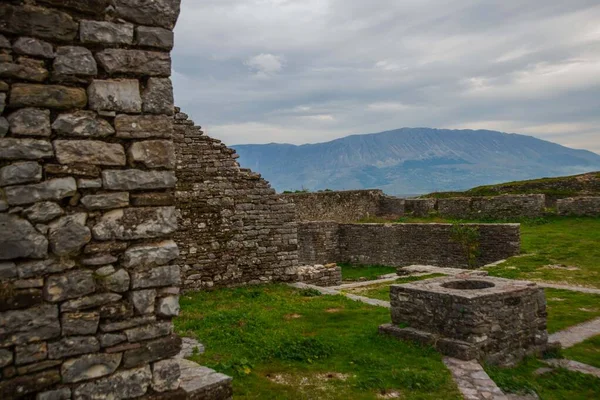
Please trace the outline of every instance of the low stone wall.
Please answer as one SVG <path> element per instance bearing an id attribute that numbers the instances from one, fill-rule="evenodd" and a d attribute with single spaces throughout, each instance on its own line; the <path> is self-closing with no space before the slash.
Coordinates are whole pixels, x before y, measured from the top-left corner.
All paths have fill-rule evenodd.
<path id="1" fill-rule="evenodd" d="M 405 204 L 405 213 L 417 217 L 427 217 L 428 215 L 436 210 L 437 200 L 435 199 L 406 199 Z"/>
<path id="2" fill-rule="evenodd" d="M 288 268 L 297 266 L 297 230 L 295 222 L 294 205 L 281 198 L 260 175 L 240 167 L 236 160 L 237 154 L 218 140 L 208 137 L 184 113 L 178 112 L 175 116 L 174 135 L 175 149 L 177 156 L 177 174 L 176 200 L 179 211 L 179 230 L 174 236 L 180 250 L 180 263 L 184 289 L 188 290 L 276 281 L 289 281 L 295 279 Z"/>
<path id="3" fill-rule="evenodd" d="M 326 265 L 322 265 L 304 266 L 298 267 L 296 271 L 297 277 L 295 281 L 324 287 L 341 285 L 342 281 L 342 269 L 335 264 L 330 264 Z"/>
<path id="4" fill-rule="evenodd" d="M 280 196 L 296 206 L 296 216 L 299 221 L 322 221 L 355 222 L 364 218 L 388 216 L 395 217 L 403 215 L 404 211 L 404 199 L 387 196 L 380 190 L 354 190 L 350 191 L 334 191 L 299 193 L 287 193 Z"/>
<path id="5" fill-rule="evenodd" d="M 557 201 L 557 211 L 559 215 L 566 216 L 588 216 L 595 217 L 600 216 L 600 197 L 576 197 L 572 198 L 561 199 Z"/>
<path id="6" fill-rule="evenodd" d="M 298 222 L 298 259 L 300 264 L 324 264 L 333 263 L 339 260 L 339 223 L 332 221 L 316 221 L 312 222 Z"/>
<path id="7" fill-rule="evenodd" d="M 545 195 L 541 194 L 535 194 L 531 195 L 506 195 L 490 197 L 462 197 L 443 199 L 437 200 L 437 211 L 440 216 L 445 217 L 462 219 L 485 218 L 491 219 L 514 218 L 520 218 L 524 217 L 533 218 L 543 216 L 545 207 Z"/>
<path id="8" fill-rule="evenodd" d="M 315 264 L 331 262 L 346 262 L 356 264 L 372 265 L 405 266 L 415 264 L 423 264 L 445 267 L 468 268 L 474 266 L 480 266 L 520 254 L 520 224 L 464 224 L 478 231 L 478 254 L 472 266 L 469 262 L 468 254 L 463 245 L 457 240 L 454 225 L 450 224 L 338 224 L 330 221 L 320 222 L 300 223 L 298 231 L 299 245 L 299 260 L 301 264 Z"/>

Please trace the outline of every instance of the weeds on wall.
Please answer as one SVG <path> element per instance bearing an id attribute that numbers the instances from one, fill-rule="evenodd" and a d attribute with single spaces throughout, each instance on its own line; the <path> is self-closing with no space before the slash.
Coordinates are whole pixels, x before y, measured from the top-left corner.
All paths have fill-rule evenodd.
<path id="1" fill-rule="evenodd" d="M 451 233 L 451 239 L 460 245 L 466 257 L 467 263 L 469 268 L 476 268 L 477 264 L 477 259 L 480 253 L 479 249 L 480 241 L 480 233 L 478 228 L 474 226 L 454 224 Z"/>

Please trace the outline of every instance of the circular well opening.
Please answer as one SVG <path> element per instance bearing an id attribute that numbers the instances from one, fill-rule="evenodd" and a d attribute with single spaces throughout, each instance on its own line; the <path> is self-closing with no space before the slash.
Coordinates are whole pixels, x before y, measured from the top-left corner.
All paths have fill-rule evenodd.
<path id="1" fill-rule="evenodd" d="M 477 290 L 489 288 L 496 286 L 494 283 L 486 281 L 474 280 L 456 280 L 458 281 L 453 281 L 445 283 L 440 286 L 447 288 L 461 290 Z"/>

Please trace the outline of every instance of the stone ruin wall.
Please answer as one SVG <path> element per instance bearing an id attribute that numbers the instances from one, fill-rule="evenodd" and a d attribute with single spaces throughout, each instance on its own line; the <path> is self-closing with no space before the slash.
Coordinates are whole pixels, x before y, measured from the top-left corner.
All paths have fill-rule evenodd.
<path id="1" fill-rule="evenodd" d="M 280 197 L 260 175 L 239 166 L 236 153 L 218 140 L 209 137 L 182 112 L 175 114 L 175 144 L 177 155 L 177 204 L 180 211 L 180 231 L 174 235 L 180 249 L 180 261 L 184 287 L 188 289 L 196 289 L 280 281 L 298 281 L 297 227 L 295 221 L 294 204 Z"/>
<path id="2" fill-rule="evenodd" d="M 387 196 L 380 190 L 352 190 L 348 191 L 333 191 L 298 193 L 287 193 L 280 195 L 285 199 L 295 204 L 297 219 L 301 221 L 323 221 L 327 220 L 341 222 L 355 222 L 364 218 L 383 217 L 396 218 L 404 214 L 404 199 Z"/>
<path id="3" fill-rule="evenodd" d="M 300 264 L 324 264 L 333 262 L 369 265 L 381 265 L 401 267 L 416 264 L 433 265 L 443 267 L 468 268 L 467 255 L 460 243 L 453 239 L 453 224 L 339 224 L 325 220 L 324 222 L 301 222 L 298 228 Z M 476 228 L 479 233 L 479 254 L 476 261 L 477 267 L 520 254 L 520 224 L 464 224 Z"/>
<path id="4" fill-rule="evenodd" d="M 170 398 L 178 386 L 179 366 L 170 359 L 179 352 L 180 340 L 173 332 L 172 318 L 178 313 L 179 267 L 173 264 L 179 250 L 171 238 L 178 225 L 173 195 L 175 187 L 175 155 L 172 140 L 173 95 L 170 78 L 173 29 L 179 13 L 179 0 L 11 0 L 0 3 L 0 399 L 24 398 L 53 399 L 125 398 Z"/>
<path id="5" fill-rule="evenodd" d="M 557 211 L 560 216 L 575 216 L 596 217 L 600 216 L 600 197 L 576 197 L 572 198 L 559 199 L 557 202 Z"/>
<path id="6" fill-rule="evenodd" d="M 543 216 L 545 211 L 545 195 L 541 194 L 533 194 L 531 195 L 506 195 L 490 197 L 473 197 L 441 199 L 437 200 L 437 210 L 439 215 L 454 218 L 481 218 L 492 219 L 515 218 L 534 218 Z"/>

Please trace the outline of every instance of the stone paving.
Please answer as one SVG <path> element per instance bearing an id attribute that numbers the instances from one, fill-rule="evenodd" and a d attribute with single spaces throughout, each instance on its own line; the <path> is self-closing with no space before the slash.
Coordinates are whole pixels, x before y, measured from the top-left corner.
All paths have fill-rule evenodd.
<path id="1" fill-rule="evenodd" d="M 559 342 L 563 348 L 569 348 L 594 336 L 600 335 L 600 318 L 599 318 L 577 325 L 573 326 L 562 331 L 557 332 L 549 336 L 549 342 Z"/>
<path id="2" fill-rule="evenodd" d="M 465 400 L 508 400 L 508 398 L 489 376 L 484 370 L 482 366 L 476 361 L 465 361 L 448 357 L 443 358 L 444 363 L 450 371 L 457 385 Z"/>
<path id="3" fill-rule="evenodd" d="M 600 369 L 589 365 L 572 360 L 566 359 L 550 359 L 545 361 L 547 364 L 553 367 L 564 368 L 571 371 L 578 372 L 595 376 L 600 378 Z"/>

